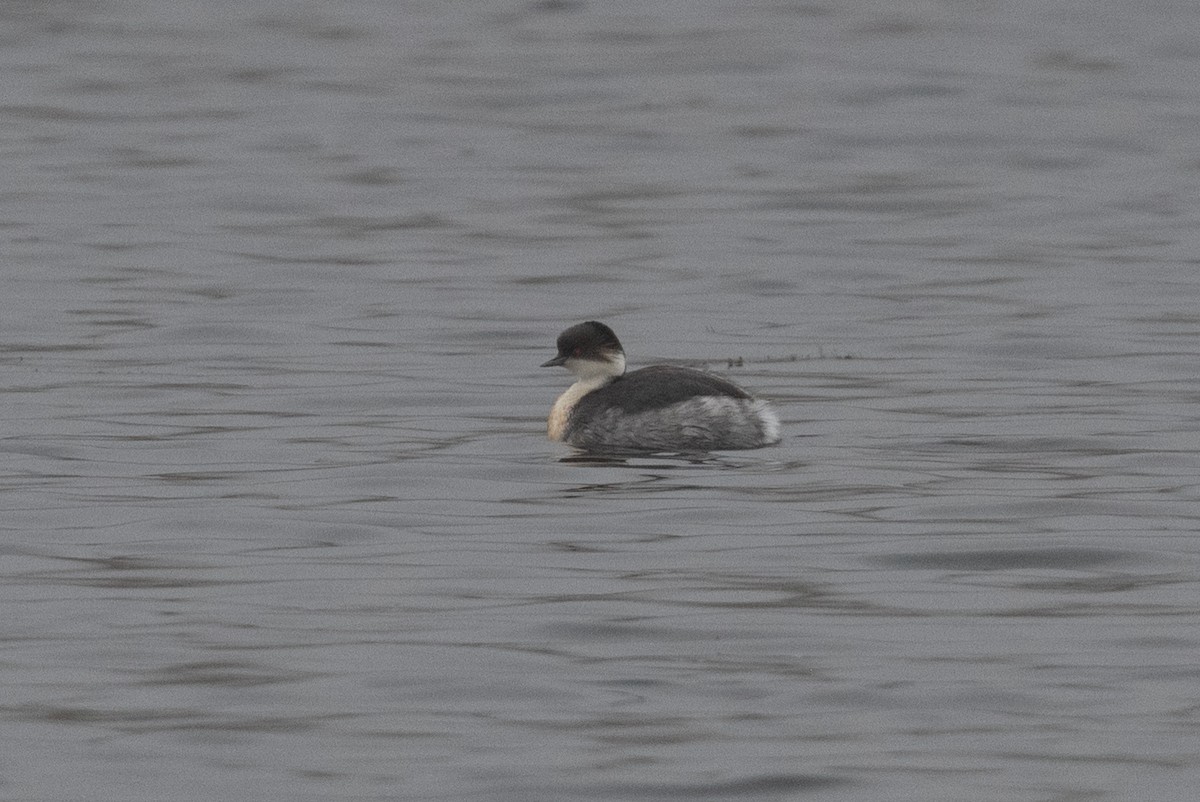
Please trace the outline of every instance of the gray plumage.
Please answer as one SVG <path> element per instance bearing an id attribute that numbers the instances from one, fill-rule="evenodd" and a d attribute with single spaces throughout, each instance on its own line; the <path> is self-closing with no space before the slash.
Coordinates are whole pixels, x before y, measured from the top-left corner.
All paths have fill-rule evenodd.
<path id="1" fill-rule="evenodd" d="M 581 379 L 557 401 L 550 422 L 551 437 L 585 449 L 676 451 L 755 448 L 779 442 L 779 420 L 769 405 L 728 380 L 696 370 L 672 366 L 653 366 L 624 374 L 624 351 L 612 330 L 600 322 L 590 321 L 568 328 L 558 339 L 558 355 L 545 364 L 566 366 Z"/>

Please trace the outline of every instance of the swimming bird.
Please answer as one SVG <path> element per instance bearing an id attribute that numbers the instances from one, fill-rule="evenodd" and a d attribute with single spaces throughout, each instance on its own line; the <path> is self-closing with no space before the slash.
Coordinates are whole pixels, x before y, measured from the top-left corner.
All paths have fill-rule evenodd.
<path id="1" fill-rule="evenodd" d="M 777 443 L 781 439 L 779 419 L 771 406 L 730 381 L 702 371 L 676 366 L 656 365 L 626 373 L 626 355 L 613 329 L 598 321 L 587 321 L 567 328 L 557 338 L 557 355 L 541 367 L 564 366 L 578 379 L 555 401 L 548 419 L 548 437 L 587 450 L 692 451 L 756 448 Z"/>

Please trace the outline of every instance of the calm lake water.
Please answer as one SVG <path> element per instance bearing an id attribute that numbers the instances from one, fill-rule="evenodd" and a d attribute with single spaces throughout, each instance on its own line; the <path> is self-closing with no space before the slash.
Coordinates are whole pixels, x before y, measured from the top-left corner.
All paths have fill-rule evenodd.
<path id="1" fill-rule="evenodd" d="M 0 539 L 0 798 L 44 802 L 200 800 L 767 801 L 1193 800 L 1200 770 L 1200 4 L 1185 2 L 587 2 L 73 2 L 53 0 L 0 6 L 3 280 L 0 352 L 5 410 Z M 782 445 L 759 451 L 582 462 L 544 437 L 544 419 L 567 374 L 538 368 L 564 326 L 595 317 L 613 325 L 636 365 L 665 360 L 709 367 L 774 400 L 786 426 Z"/>

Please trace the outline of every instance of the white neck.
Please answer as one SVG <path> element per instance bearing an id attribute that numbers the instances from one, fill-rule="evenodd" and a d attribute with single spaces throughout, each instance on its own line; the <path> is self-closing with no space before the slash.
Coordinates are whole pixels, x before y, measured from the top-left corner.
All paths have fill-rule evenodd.
<path id="1" fill-rule="evenodd" d="M 579 400 L 589 393 L 604 386 L 613 380 L 614 376 L 606 373 L 599 373 L 588 378 L 581 378 L 560 395 L 554 404 L 548 419 L 548 425 L 547 429 L 549 440 L 561 441 L 565 438 L 566 427 L 572 410 Z"/>

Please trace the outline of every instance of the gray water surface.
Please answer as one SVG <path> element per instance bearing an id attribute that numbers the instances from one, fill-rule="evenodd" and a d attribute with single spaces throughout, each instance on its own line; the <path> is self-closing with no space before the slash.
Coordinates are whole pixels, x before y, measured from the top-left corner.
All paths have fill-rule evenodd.
<path id="1" fill-rule="evenodd" d="M 1195 3 L 537 2 L 100 2 L 0 6 L 3 280 L 0 351 L 5 426 L 0 501 L 0 798 L 16 800 L 765 800 L 1191 800 L 1200 781 L 1200 380 L 1200 47 Z M 786 440 L 762 451 L 584 461 L 544 438 L 544 416 L 569 377 L 538 368 L 564 326 L 595 317 L 614 326 L 636 366 L 665 359 L 710 368 L 775 401 Z"/>

